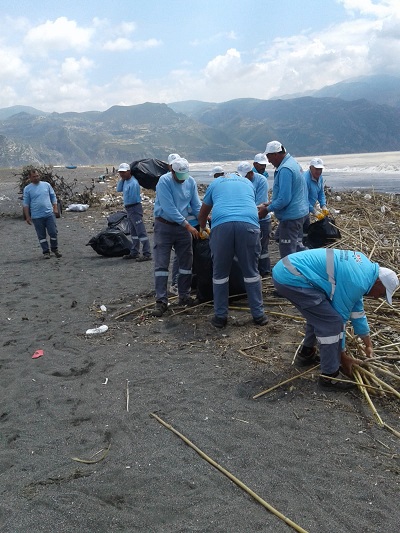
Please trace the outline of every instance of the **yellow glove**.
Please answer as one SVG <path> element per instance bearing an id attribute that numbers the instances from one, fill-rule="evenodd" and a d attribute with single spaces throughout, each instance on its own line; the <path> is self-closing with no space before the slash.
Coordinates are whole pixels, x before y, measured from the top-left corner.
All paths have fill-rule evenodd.
<path id="1" fill-rule="evenodd" d="M 324 208 L 323 210 L 322 208 L 322 212 L 324 216 L 328 216 L 329 214 L 329 210 L 327 208 Z"/>
<path id="2" fill-rule="evenodd" d="M 199 235 L 200 235 L 200 239 L 205 240 L 203 239 L 208 239 L 210 234 L 210 230 L 207 226 L 206 228 L 200 228 Z"/>
<path id="3" fill-rule="evenodd" d="M 322 212 L 317 212 L 319 213 L 315 214 L 316 219 L 319 220 L 323 220 L 321 219 L 325 218 L 325 214 Z"/>

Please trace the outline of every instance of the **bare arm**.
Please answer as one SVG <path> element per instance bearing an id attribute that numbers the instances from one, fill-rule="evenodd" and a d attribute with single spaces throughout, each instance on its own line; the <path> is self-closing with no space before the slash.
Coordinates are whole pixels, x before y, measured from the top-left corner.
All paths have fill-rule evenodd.
<path id="1" fill-rule="evenodd" d="M 206 226 L 208 216 L 211 212 L 212 206 L 208 205 L 203 202 L 198 216 L 198 221 L 200 226 L 203 230 Z"/>
<path id="2" fill-rule="evenodd" d="M 30 215 L 30 211 L 29 206 L 23 206 L 23 211 L 27 224 L 31 225 L 32 223 L 32 221 Z"/>

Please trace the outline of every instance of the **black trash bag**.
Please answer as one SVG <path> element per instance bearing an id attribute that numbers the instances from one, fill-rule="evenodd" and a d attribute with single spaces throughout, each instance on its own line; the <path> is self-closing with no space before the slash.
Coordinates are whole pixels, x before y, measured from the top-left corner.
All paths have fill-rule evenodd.
<path id="1" fill-rule="evenodd" d="M 310 248 L 319 248 L 328 245 L 341 238 L 341 234 L 338 228 L 331 224 L 335 224 L 335 220 L 330 217 L 326 217 L 311 224 L 308 229 L 308 235 L 306 241 L 306 245 Z"/>
<path id="2" fill-rule="evenodd" d="M 86 246 L 90 245 L 99 255 L 110 257 L 121 257 L 130 254 L 131 242 L 125 234 L 120 230 L 116 228 L 107 228 L 90 239 Z"/>
<path id="3" fill-rule="evenodd" d="M 194 240 L 193 255 L 193 270 L 196 274 L 197 290 L 197 298 L 201 301 L 208 301 L 213 300 L 213 282 L 212 284 L 213 270 L 211 252 L 209 244 L 209 239 L 199 240 Z M 229 281 L 229 293 L 230 297 L 245 294 L 246 292 L 243 275 L 238 262 L 235 259 L 232 264 Z"/>
<path id="4" fill-rule="evenodd" d="M 170 171 L 167 163 L 157 159 L 143 159 L 132 162 L 130 166 L 131 173 L 138 181 L 143 188 L 155 190 L 157 184 L 160 177 Z"/>
<path id="5" fill-rule="evenodd" d="M 119 212 L 112 213 L 107 217 L 108 227 L 112 228 L 116 228 L 122 231 L 125 235 L 130 235 L 130 229 L 126 211 L 117 211 Z"/>
<path id="6" fill-rule="evenodd" d="M 197 292 L 197 298 L 201 301 L 209 301 L 213 300 L 213 292 L 212 275 L 213 271 L 212 264 L 211 253 L 208 239 L 200 240 L 202 239 L 193 239 L 193 271 L 196 272 Z"/>

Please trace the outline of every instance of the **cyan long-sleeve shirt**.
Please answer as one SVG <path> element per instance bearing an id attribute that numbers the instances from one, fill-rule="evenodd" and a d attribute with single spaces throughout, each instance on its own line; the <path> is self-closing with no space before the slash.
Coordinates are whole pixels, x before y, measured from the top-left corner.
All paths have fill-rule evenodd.
<path id="1" fill-rule="evenodd" d="M 312 176 L 310 170 L 308 170 L 303 174 L 306 181 L 308 191 L 309 213 L 315 213 L 315 206 L 317 199 L 321 207 L 321 208 L 326 206 L 326 199 L 324 191 L 324 180 L 322 174 L 317 181 Z"/>
<path id="2" fill-rule="evenodd" d="M 249 180 L 252 184 L 255 191 L 255 197 L 256 205 L 260 205 L 261 203 L 268 202 L 268 182 L 266 177 L 262 174 L 257 173 L 257 172 L 253 166 L 252 172 L 253 170 L 253 178 Z M 270 212 L 267 216 L 259 220 L 268 220 L 272 218 Z"/>
<path id="3" fill-rule="evenodd" d="M 24 188 L 23 193 L 23 207 L 29 207 L 32 219 L 43 218 L 47 217 L 53 214 L 53 205 L 57 203 L 57 199 L 53 189 L 49 183 L 40 180 L 38 184 L 31 183 Z"/>
<path id="4" fill-rule="evenodd" d="M 281 259 L 273 269 L 273 278 L 279 283 L 286 285 L 307 288 L 317 288 L 324 292 L 331 301 L 333 307 L 342 317 L 345 324 L 349 319 L 354 329 L 355 334 L 362 336 L 369 334 L 369 327 L 363 304 L 363 296 L 369 292 L 377 279 L 379 274 L 379 265 L 370 261 L 363 253 L 356 251 L 319 248 L 321 249 L 308 250 L 287 255 L 290 262 L 301 275 L 296 275 L 287 268 Z M 327 266 L 327 254 L 333 253 L 333 279 L 330 279 Z"/>
<path id="5" fill-rule="evenodd" d="M 132 176 L 129 180 L 119 180 L 117 184 L 116 191 L 119 192 L 123 192 L 123 197 L 124 205 L 136 204 L 141 202 L 140 190 L 140 186 L 136 178 Z"/>
<path id="6" fill-rule="evenodd" d="M 298 163 L 290 154 L 286 154 L 279 167 L 275 170 L 272 197 L 272 201 L 268 208 L 268 212 L 273 212 L 278 220 L 295 220 L 305 216 L 309 213 L 308 206 L 308 195 L 306 182 L 302 174 Z"/>
<path id="7" fill-rule="evenodd" d="M 156 188 L 156 196 L 154 208 L 154 216 L 163 218 L 171 222 L 175 222 L 183 226 L 189 214 L 192 216 L 198 217 L 201 206 L 196 183 L 193 177 L 189 176 L 189 178 L 181 183 L 177 183 L 170 171 L 159 178 Z"/>

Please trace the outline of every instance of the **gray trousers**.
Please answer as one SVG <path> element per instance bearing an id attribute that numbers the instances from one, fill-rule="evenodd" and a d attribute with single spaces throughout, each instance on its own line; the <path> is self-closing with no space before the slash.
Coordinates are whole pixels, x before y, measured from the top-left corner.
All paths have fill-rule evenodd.
<path id="1" fill-rule="evenodd" d="M 339 370 L 341 355 L 344 327 L 343 317 L 334 309 L 331 303 L 323 291 L 313 288 L 305 288 L 286 285 L 282 285 L 275 280 L 273 280 L 274 285 L 279 294 L 291 301 L 303 316 L 306 320 L 306 330 L 303 345 L 307 347 L 314 347 L 318 341 L 319 347 L 321 363 L 321 372 L 324 374 L 332 374 Z"/>
<path id="2" fill-rule="evenodd" d="M 306 217 L 300 217 L 302 218 L 291 220 L 284 220 L 280 221 L 278 230 L 279 240 L 279 245 L 280 257 L 282 258 L 292 253 L 306 249 L 302 243 L 303 235 L 303 224 Z"/>
<path id="3" fill-rule="evenodd" d="M 151 255 L 150 245 L 145 226 L 143 220 L 143 212 L 142 203 L 137 204 L 129 207 L 125 207 L 127 214 L 132 242 L 132 245 L 130 253 L 133 256 L 138 257 L 140 250 L 140 244 L 142 244 L 143 250 L 143 255 L 147 256 Z"/>
<path id="4" fill-rule="evenodd" d="M 178 294 L 181 299 L 185 299 L 190 295 L 191 285 L 193 255 L 192 244 L 192 236 L 184 226 L 176 225 L 168 225 L 155 219 L 154 228 L 154 247 L 153 251 L 154 259 L 154 271 L 155 281 L 156 301 L 168 303 L 168 273 L 171 251 L 173 247 L 178 260 L 179 267 L 178 284 Z"/>
<path id="5" fill-rule="evenodd" d="M 215 315 L 222 318 L 226 318 L 228 314 L 229 294 L 229 277 L 233 259 L 236 255 L 243 274 L 249 305 L 253 318 L 258 318 L 264 315 L 264 310 L 262 294 L 261 278 L 258 269 L 258 260 L 260 253 L 260 229 L 252 224 L 243 222 L 228 222 L 211 229 L 210 246 L 213 264 L 213 290 Z"/>

